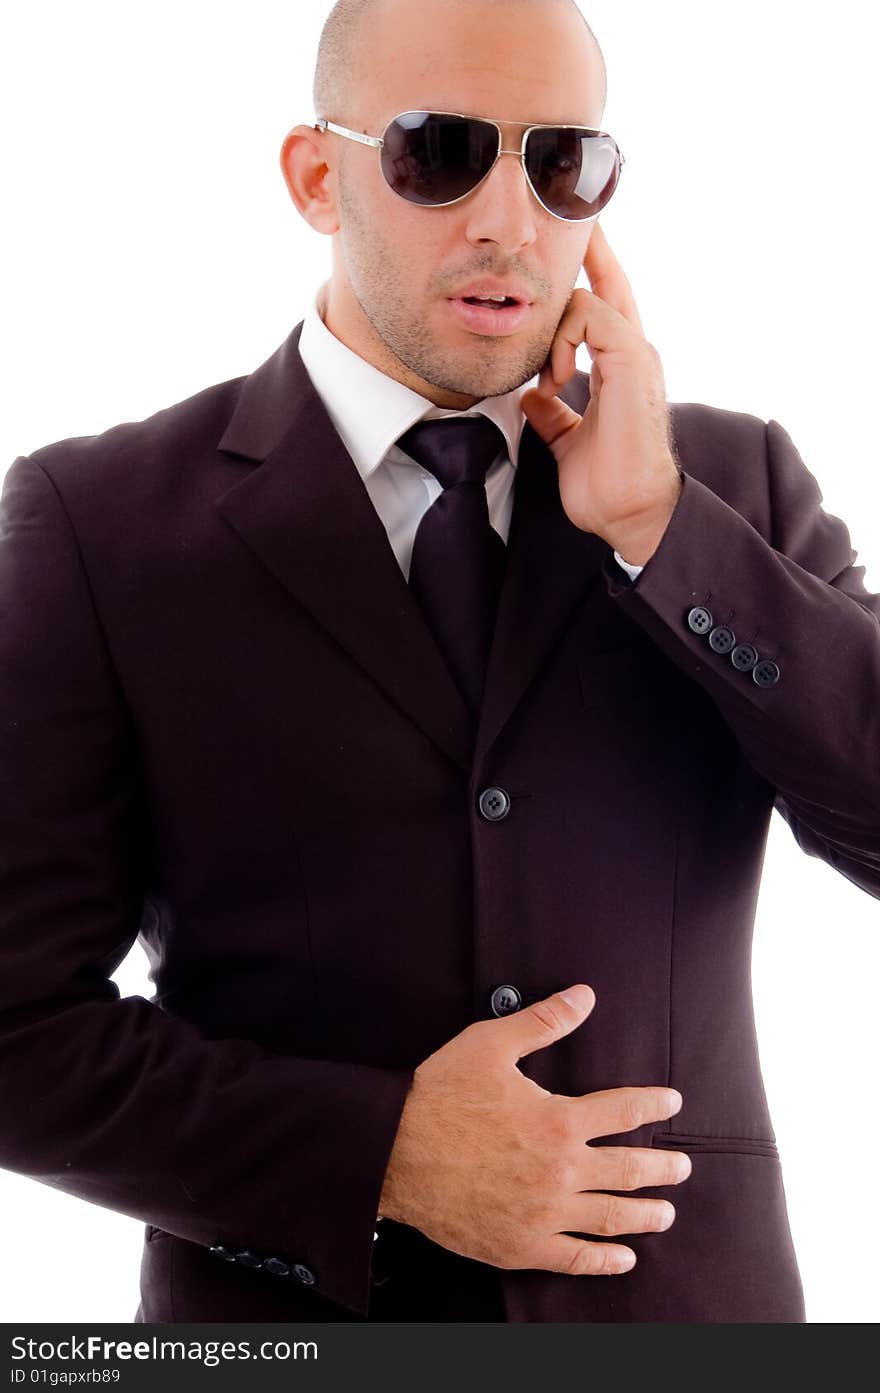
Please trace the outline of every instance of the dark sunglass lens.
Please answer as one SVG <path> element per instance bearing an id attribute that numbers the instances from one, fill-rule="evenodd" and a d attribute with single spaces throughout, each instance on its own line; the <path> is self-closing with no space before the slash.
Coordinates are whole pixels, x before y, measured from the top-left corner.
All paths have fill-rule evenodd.
<path id="1" fill-rule="evenodd" d="M 619 150 L 614 140 L 607 134 L 560 128 L 536 130 L 529 135 L 526 151 L 526 167 L 538 195 L 547 208 L 558 216 L 568 219 L 585 219 L 596 215 L 607 203 L 615 190 L 620 170 Z"/>
<path id="2" fill-rule="evenodd" d="M 497 128 L 488 122 L 415 110 L 396 118 L 386 130 L 381 155 L 381 168 L 392 190 L 407 200 L 418 204 L 433 205 L 450 202 L 463 196 L 476 186 L 492 166 L 498 150 Z"/>

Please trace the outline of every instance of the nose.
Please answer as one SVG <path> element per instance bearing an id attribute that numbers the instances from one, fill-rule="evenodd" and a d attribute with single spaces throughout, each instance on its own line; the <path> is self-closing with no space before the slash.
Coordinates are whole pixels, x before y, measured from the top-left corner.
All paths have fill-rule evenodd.
<path id="1" fill-rule="evenodd" d="M 522 161 L 520 149 L 502 149 L 492 170 L 467 201 L 467 218 L 466 235 L 471 242 L 495 241 L 506 252 L 515 252 L 535 241 L 541 211 L 528 183 Z"/>

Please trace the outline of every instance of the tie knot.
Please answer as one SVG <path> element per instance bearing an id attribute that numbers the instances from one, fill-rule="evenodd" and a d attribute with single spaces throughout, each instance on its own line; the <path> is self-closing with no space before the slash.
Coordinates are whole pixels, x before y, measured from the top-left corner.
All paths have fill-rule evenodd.
<path id="1" fill-rule="evenodd" d="M 483 484 L 488 469 L 501 450 L 506 448 L 504 436 L 498 426 L 483 414 L 476 417 L 452 417 L 420 422 L 404 433 L 397 442 L 400 447 L 431 472 L 446 489 L 458 484 L 473 482 Z"/>

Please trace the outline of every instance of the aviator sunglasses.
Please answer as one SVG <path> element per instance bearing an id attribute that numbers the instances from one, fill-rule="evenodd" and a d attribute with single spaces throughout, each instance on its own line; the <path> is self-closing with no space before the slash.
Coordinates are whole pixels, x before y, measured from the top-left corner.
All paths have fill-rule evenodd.
<path id="1" fill-rule="evenodd" d="M 624 159 L 613 137 L 594 128 L 572 125 L 530 125 L 523 132 L 521 150 L 503 150 L 501 125 L 494 119 L 478 118 L 456 113 L 415 110 L 402 113 L 391 120 L 380 137 L 365 135 L 320 117 L 314 126 L 379 149 L 380 170 L 391 189 L 403 199 L 422 206 L 445 207 L 463 200 L 481 184 L 502 154 L 514 154 L 521 160 L 530 188 L 541 206 L 558 219 L 577 222 L 592 219 L 607 205 L 617 185 Z"/>

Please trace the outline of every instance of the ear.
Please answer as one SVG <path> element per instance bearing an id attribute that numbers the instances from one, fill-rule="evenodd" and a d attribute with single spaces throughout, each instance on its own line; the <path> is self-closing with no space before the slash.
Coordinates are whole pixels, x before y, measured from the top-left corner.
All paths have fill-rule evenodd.
<path id="1" fill-rule="evenodd" d="M 338 231 L 340 224 L 337 209 L 336 171 L 329 163 L 331 149 L 326 133 L 304 124 L 293 127 L 287 134 L 282 144 L 279 158 L 282 171 L 290 196 L 303 218 L 317 231 L 325 235 L 331 235 Z"/>

